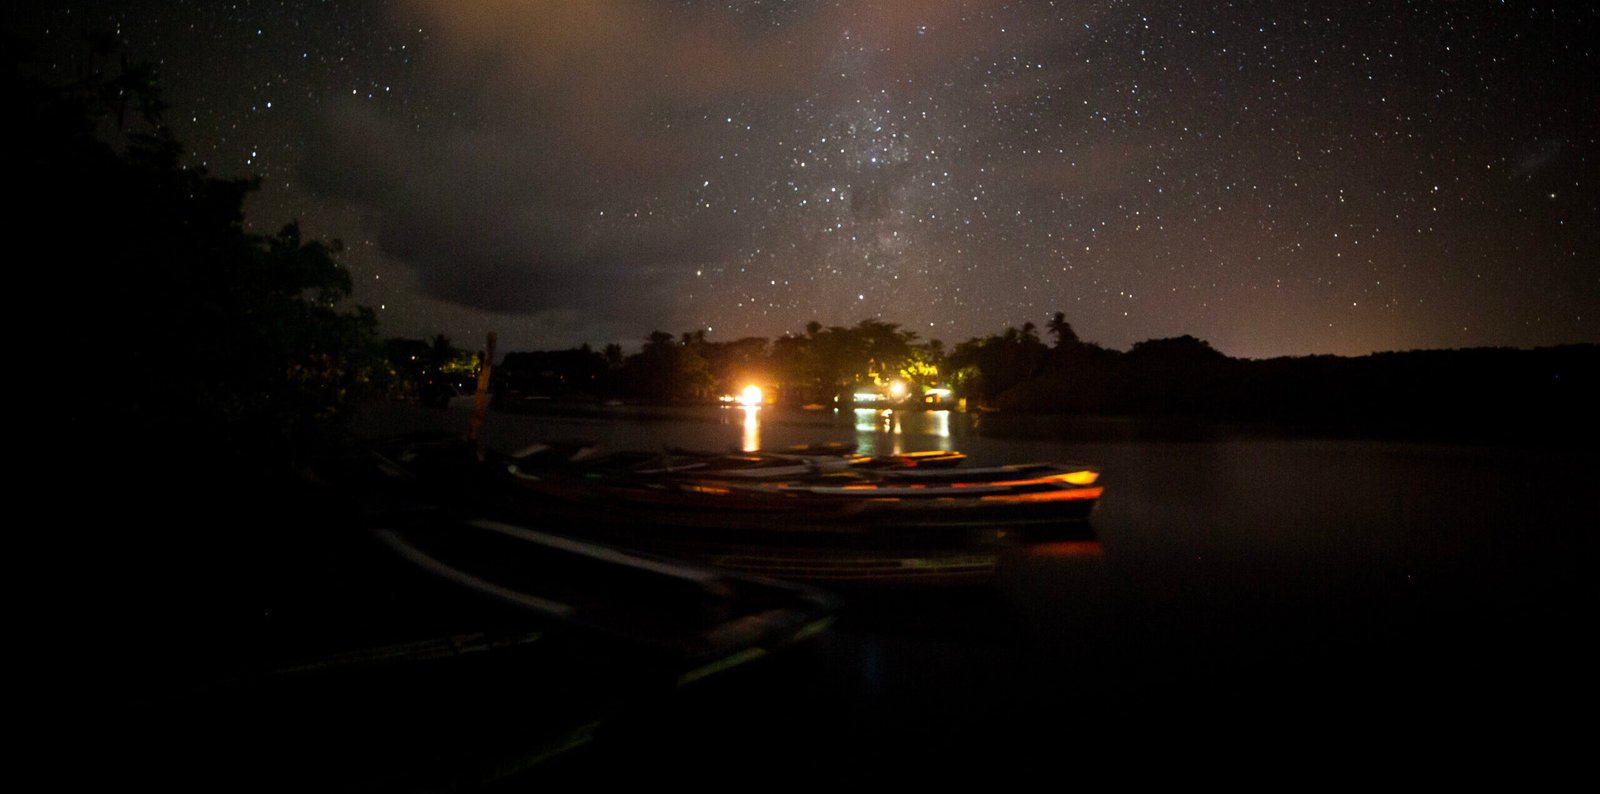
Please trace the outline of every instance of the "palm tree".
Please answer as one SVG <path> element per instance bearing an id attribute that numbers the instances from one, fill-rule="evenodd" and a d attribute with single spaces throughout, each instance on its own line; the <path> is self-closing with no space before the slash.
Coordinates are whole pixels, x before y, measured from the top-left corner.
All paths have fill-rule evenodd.
<path id="1" fill-rule="evenodd" d="M 1064 313 L 1057 311 L 1047 325 L 1048 330 L 1055 338 L 1055 348 L 1060 349 L 1065 347 L 1079 345 L 1081 341 L 1069 322 L 1065 320 Z"/>

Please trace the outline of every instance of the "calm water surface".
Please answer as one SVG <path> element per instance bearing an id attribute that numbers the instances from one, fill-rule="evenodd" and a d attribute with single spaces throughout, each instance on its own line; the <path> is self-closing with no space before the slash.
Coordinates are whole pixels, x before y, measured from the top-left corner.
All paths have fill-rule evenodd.
<path id="1" fill-rule="evenodd" d="M 709 409 L 594 408 L 578 414 L 490 414 L 485 436 L 493 447 L 511 449 L 542 439 L 587 439 L 615 448 L 747 449 L 824 441 L 854 442 L 864 454 L 958 448 L 976 465 L 1045 460 L 1098 464 L 1107 490 L 1092 523 L 1093 538 L 1034 544 L 1010 555 L 993 587 L 950 591 L 850 592 L 838 626 L 805 652 L 685 696 L 661 729 L 588 758 L 583 772 L 596 775 L 643 759 L 687 772 L 737 756 L 752 768 L 810 758 L 883 770 L 944 764 L 1160 749 L 1201 754 L 1272 751 L 1310 759 L 1352 753 L 1366 762 L 1393 757 L 1413 764 L 1433 751 L 1455 755 L 1473 748 L 1572 748 L 1575 736 L 1557 729 L 1563 715 L 1593 715 L 1596 660 L 1588 639 L 1596 627 L 1595 529 L 1600 526 L 1600 466 L 1593 451 L 1285 437 L 1220 429 L 950 414 Z M 455 430 L 465 425 L 466 400 L 448 411 L 366 416 L 369 432 L 408 421 Z"/>

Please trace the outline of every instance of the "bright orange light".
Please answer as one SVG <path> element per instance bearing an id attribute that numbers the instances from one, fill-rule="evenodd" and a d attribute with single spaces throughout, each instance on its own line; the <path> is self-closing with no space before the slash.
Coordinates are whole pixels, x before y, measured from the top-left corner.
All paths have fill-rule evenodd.
<path id="1" fill-rule="evenodd" d="M 893 398 L 898 399 L 905 396 L 907 387 L 905 383 L 900 381 L 895 381 L 890 384 L 890 393 Z"/>
<path id="2" fill-rule="evenodd" d="M 758 386 L 752 385 L 748 385 L 742 391 L 738 399 L 739 404 L 746 406 L 758 406 L 762 404 L 763 398 L 763 392 Z"/>

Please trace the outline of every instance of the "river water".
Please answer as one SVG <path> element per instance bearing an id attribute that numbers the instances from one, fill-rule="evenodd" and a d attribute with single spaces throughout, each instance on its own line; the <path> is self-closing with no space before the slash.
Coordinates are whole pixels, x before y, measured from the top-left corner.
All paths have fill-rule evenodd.
<path id="1" fill-rule="evenodd" d="M 1036 544 L 1009 555 L 992 587 L 938 591 L 847 592 L 839 623 L 803 653 L 684 698 L 660 732 L 589 755 L 582 772 L 592 776 L 646 762 L 688 774 L 738 757 L 742 771 L 789 764 L 929 770 L 1019 758 L 1105 759 L 1152 750 L 1208 759 L 1205 764 L 1260 763 L 1262 755 L 1327 763 L 1335 755 L 1366 765 L 1392 758 L 1414 766 L 1441 747 L 1478 748 L 1503 761 L 1512 748 L 1573 749 L 1574 736 L 1557 729 L 1563 714 L 1590 719 L 1595 706 L 1596 528 L 1600 526 L 1600 464 L 1588 447 L 1494 446 L 1299 437 L 1242 428 L 942 413 L 812 412 L 773 409 L 594 407 L 523 414 L 490 413 L 484 434 L 491 446 L 507 450 L 543 439 L 587 439 L 615 448 L 737 449 L 832 441 L 855 443 L 864 454 L 957 448 L 975 465 L 1033 461 L 1079 461 L 1102 466 L 1105 495 L 1091 522 L 1092 537 Z M 362 418 L 369 433 L 406 423 L 458 431 L 466 425 L 466 400 L 443 412 L 395 406 Z"/>

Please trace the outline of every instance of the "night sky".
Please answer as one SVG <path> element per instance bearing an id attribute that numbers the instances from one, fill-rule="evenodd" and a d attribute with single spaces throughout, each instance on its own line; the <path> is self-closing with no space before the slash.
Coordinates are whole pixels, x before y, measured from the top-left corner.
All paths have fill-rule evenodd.
<path id="1" fill-rule="evenodd" d="M 83 28 L 119 30 L 131 55 L 157 62 L 172 129 L 215 176 L 262 176 L 249 221 L 264 232 L 298 216 L 309 235 L 343 239 L 359 302 L 379 310 L 385 336 L 446 336 L 469 348 L 497 330 L 502 350 L 638 343 L 651 330 L 709 329 L 712 341 L 799 332 L 808 320 L 845 326 L 873 316 L 950 344 L 1063 312 L 1084 339 L 1121 349 L 1141 339 L 1192 334 L 1237 357 L 1600 341 L 1600 180 L 1596 80 L 1600 14 L 1588 6 L 1490 2 L 1124 2 L 539 0 L 153 1 L 26 4 L 5 12 L 63 70 Z"/>

